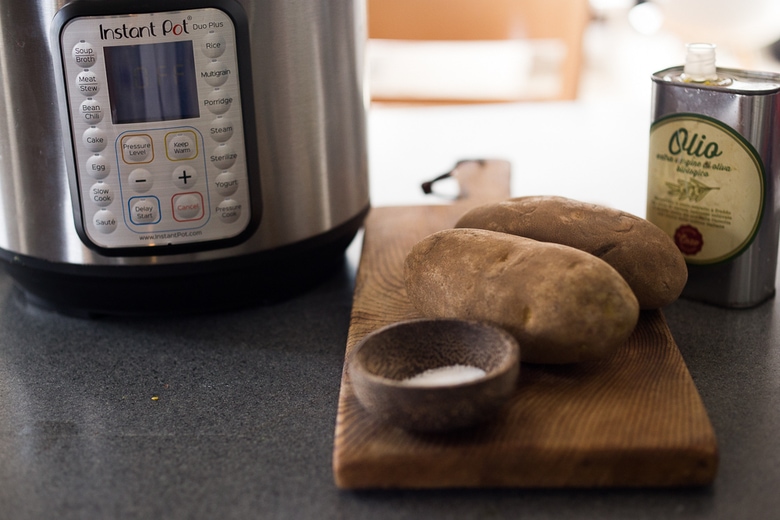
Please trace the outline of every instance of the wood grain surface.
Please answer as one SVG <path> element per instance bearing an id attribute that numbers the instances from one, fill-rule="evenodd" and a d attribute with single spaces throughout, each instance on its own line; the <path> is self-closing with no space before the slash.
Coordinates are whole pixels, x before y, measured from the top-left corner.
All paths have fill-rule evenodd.
<path id="1" fill-rule="evenodd" d="M 334 443 L 333 466 L 335 482 L 341 488 L 531 487 L 613 487 L 706 485 L 712 482 L 717 471 L 718 453 L 714 432 L 700 398 L 661 311 L 643 311 L 634 333 L 612 358 L 595 363 L 564 366 L 523 364 L 515 396 L 497 419 L 473 430 L 441 434 L 415 434 L 374 420 L 361 406 L 351 390 L 347 366 L 351 350 L 364 335 L 392 322 L 419 317 L 407 299 L 403 281 L 403 262 L 409 249 L 426 235 L 452 226 L 469 206 L 509 197 L 509 165 L 502 161 L 462 164 L 456 176 L 468 196 L 451 205 L 373 208 L 366 222 L 361 262 L 358 270 L 339 401 Z"/>

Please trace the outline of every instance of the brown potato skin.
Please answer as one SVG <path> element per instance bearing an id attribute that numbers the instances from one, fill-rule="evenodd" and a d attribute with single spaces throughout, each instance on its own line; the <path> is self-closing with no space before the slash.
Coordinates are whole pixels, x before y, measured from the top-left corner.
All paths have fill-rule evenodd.
<path id="1" fill-rule="evenodd" d="M 467 319 L 490 322 L 506 329 L 519 341 L 523 363 L 571 363 L 602 359 L 612 354 L 632 333 L 639 317 L 639 304 L 625 280 L 605 262 L 591 255 L 564 245 L 541 242 L 508 234 L 476 229 L 449 229 L 432 234 L 415 245 L 406 257 L 404 275 L 407 294 L 414 307 L 424 316 Z"/>
<path id="2" fill-rule="evenodd" d="M 476 228 L 512 234 L 541 241 L 562 244 L 582 250 L 600 258 L 616 269 L 630 285 L 643 309 L 653 309 L 663 307 L 675 301 L 680 295 L 687 281 L 688 271 L 684 258 L 671 238 L 663 231 L 649 221 L 625 212 L 602 206 L 554 196 L 531 196 L 511 199 L 474 208 L 462 216 L 456 224 L 456 228 Z"/>

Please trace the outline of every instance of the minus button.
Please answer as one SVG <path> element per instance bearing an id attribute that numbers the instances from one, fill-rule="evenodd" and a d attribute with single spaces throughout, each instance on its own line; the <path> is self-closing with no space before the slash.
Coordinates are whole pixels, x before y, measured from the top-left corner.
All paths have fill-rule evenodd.
<path id="1" fill-rule="evenodd" d="M 151 173 L 147 170 L 139 167 L 131 172 L 128 178 L 129 183 L 133 191 L 140 193 L 148 192 L 152 188 L 153 182 Z"/>

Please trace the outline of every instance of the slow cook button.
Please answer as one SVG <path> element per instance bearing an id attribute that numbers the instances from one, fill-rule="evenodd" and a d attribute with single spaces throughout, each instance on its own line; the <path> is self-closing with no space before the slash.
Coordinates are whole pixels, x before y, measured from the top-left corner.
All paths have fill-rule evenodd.
<path id="1" fill-rule="evenodd" d="M 114 195 L 110 185 L 104 182 L 99 182 L 92 185 L 89 192 L 91 201 L 102 208 L 108 206 L 114 201 Z"/>
<path id="2" fill-rule="evenodd" d="M 86 69 L 92 67 L 96 62 L 97 53 L 90 43 L 83 40 L 75 45 L 72 50 L 72 57 L 74 61 L 78 66 Z"/>
<path id="3" fill-rule="evenodd" d="M 172 204 L 174 219 L 178 221 L 187 221 L 198 220 L 204 217 L 203 202 L 203 197 L 199 192 L 176 194 L 172 200 Z"/>
<path id="4" fill-rule="evenodd" d="M 226 199 L 217 205 L 216 209 L 216 213 L 223 222 L 229 224 L 237 221 L 241 214 L 242 208 L 241 204 L 232 199 Z"/>
<path id="5" fill-rule="evenodd" d="M 160 221 L 159 200 L 155 197 L 135 197 L 130 199 L 129 203 L 130 217 L 131 222 L 135 224 L 154 224 Z"/>
<path id="6" fill-rule="evenodd" d="M 99 152 L 106 148 L 107 140 L 106 133 L 101 129 L 94 127 L 90 127 L 83 134 L 82 140 L 87 150 L 94 152 Z"/>
<path id="7" fill-rule="evenodd" d="M 114 214 L 110 210 L 104 209 L 100 209 L 93 217 L 93 225 L 100 233 L 109 234 L 115 231 L 117 227 L 117 220 Z"/>

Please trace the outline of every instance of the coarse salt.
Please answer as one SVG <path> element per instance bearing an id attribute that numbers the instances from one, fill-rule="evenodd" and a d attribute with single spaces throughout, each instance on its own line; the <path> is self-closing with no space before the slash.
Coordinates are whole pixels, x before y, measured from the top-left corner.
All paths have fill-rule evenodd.
<path id="1" fill-rule="evenodd" d="M 437 386 L 446 386 L 465 383 L 477 380 L 485 376 L 486 372 L 480 368 L 472 366 L 456 364 L 456 365 L 445 366 L 426 370 L 409 378 L 402 380 L 401 383 L 408 386 L 432 387 Z"/>

